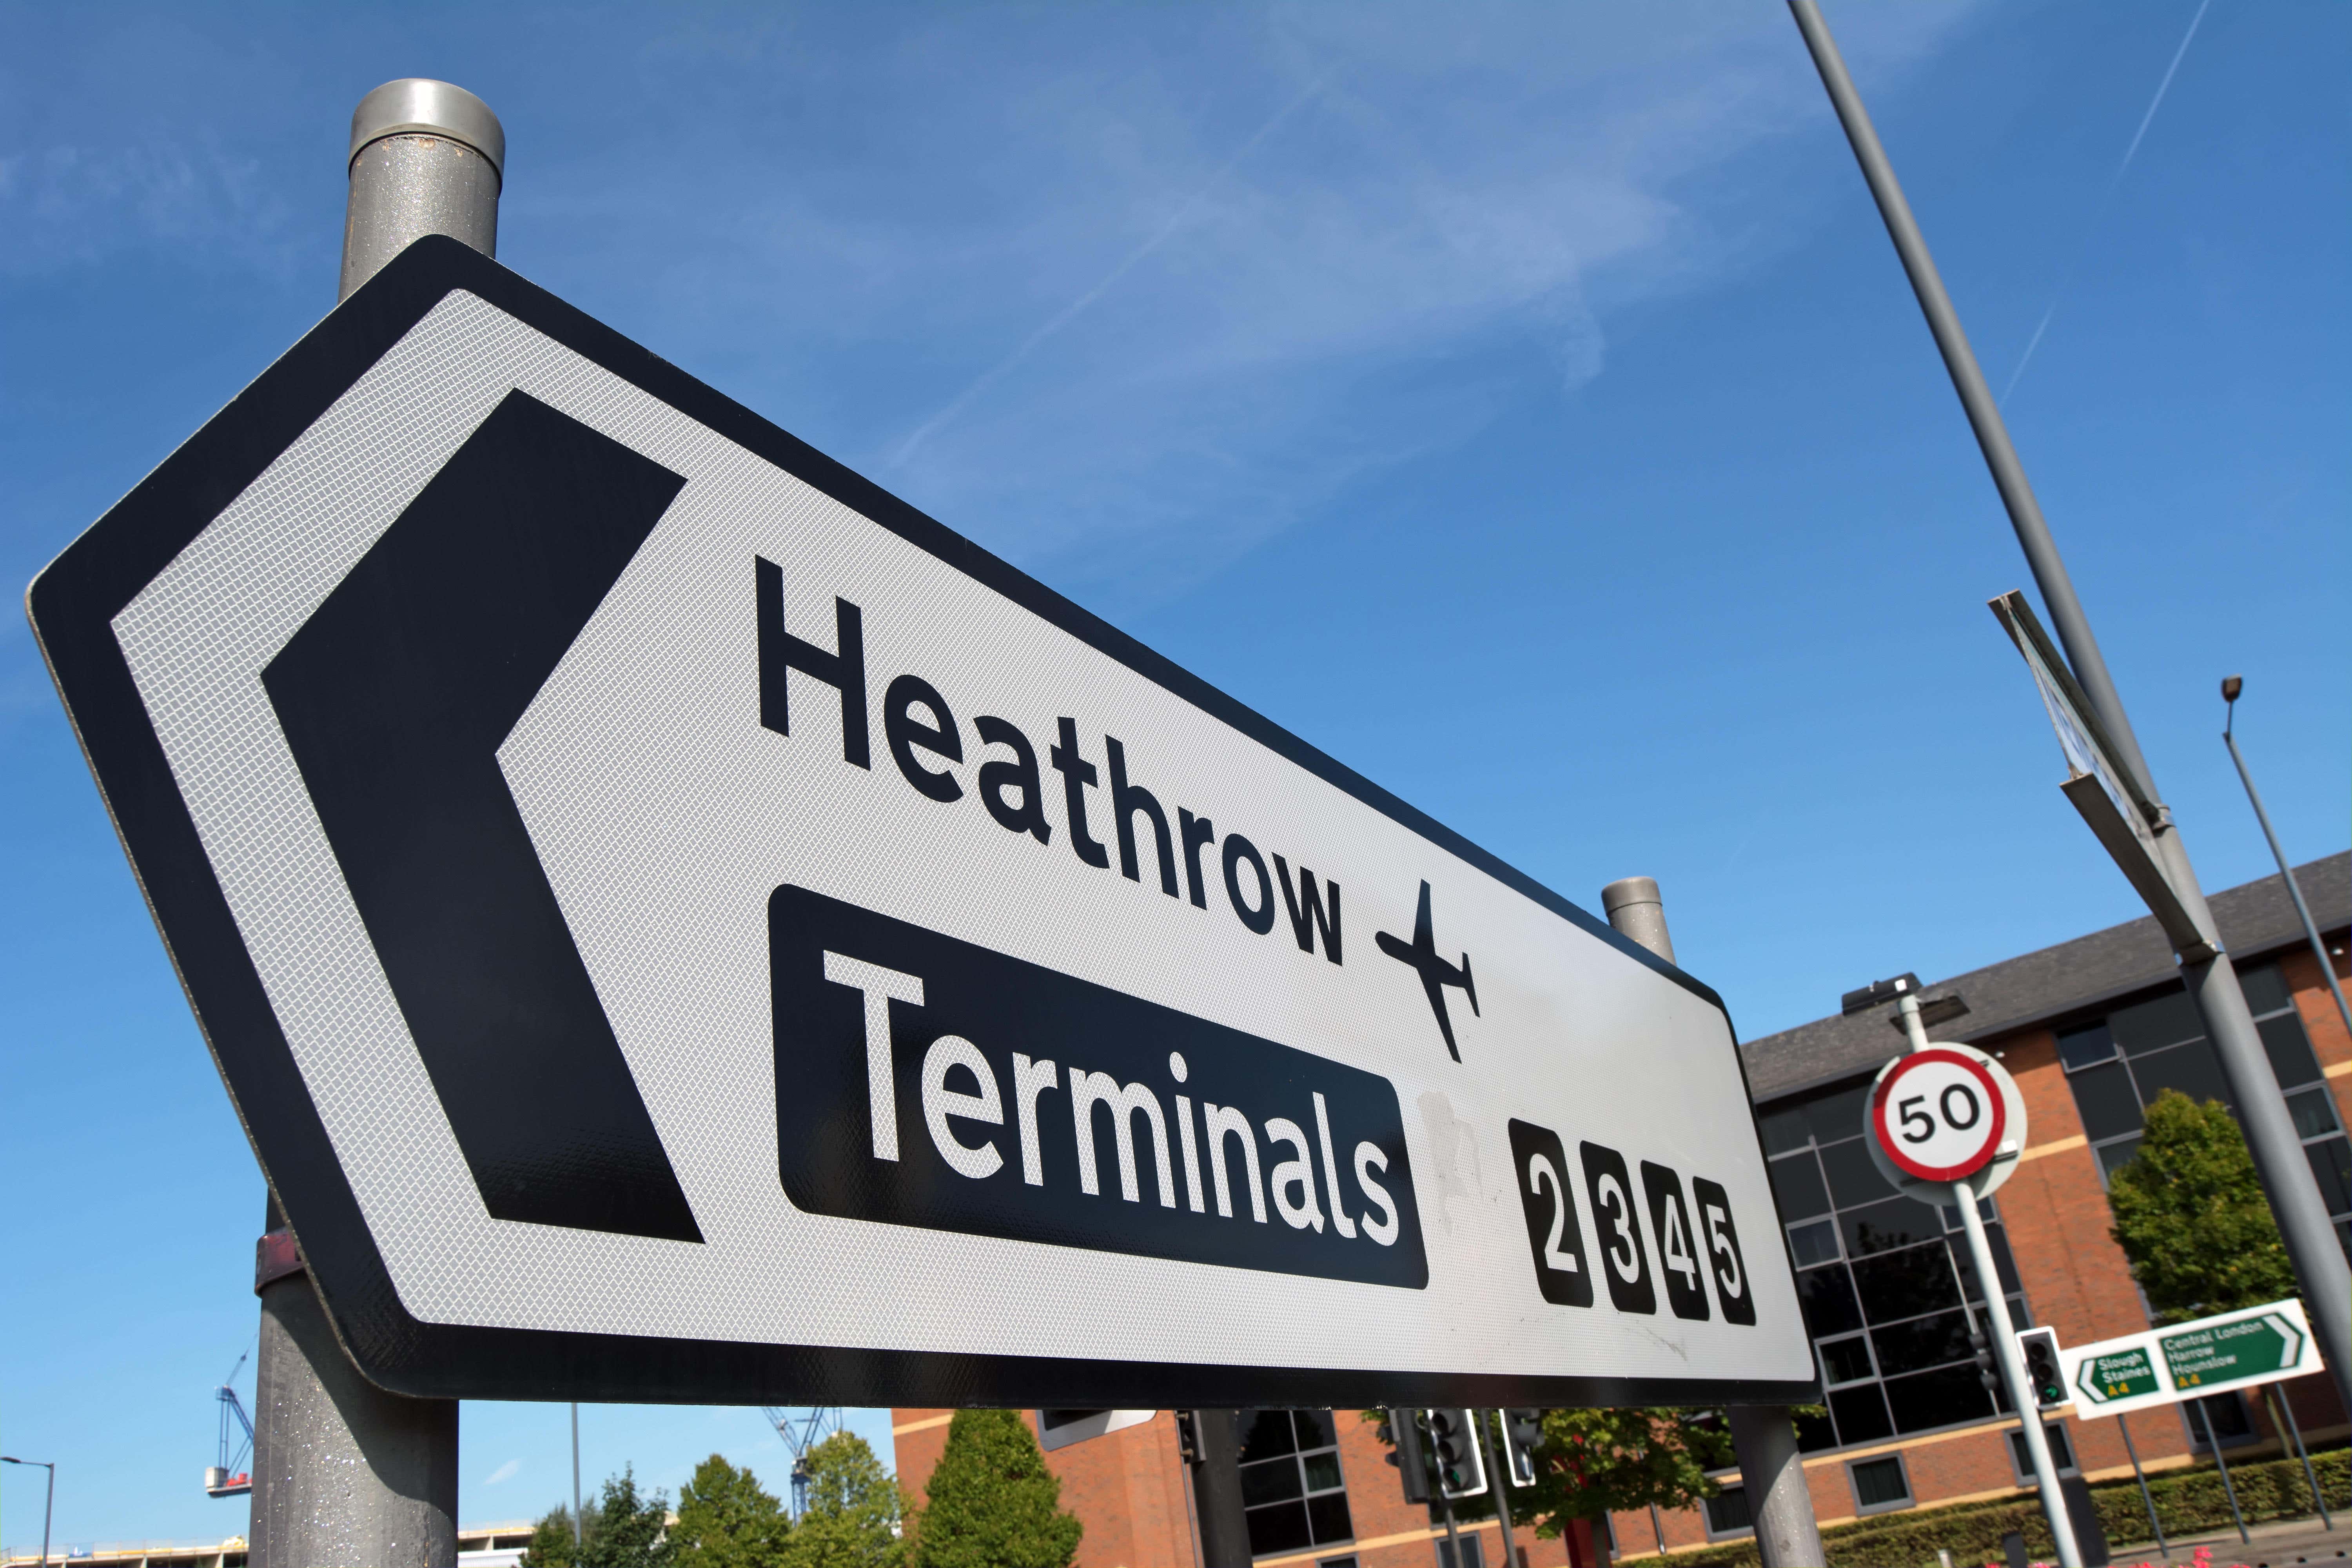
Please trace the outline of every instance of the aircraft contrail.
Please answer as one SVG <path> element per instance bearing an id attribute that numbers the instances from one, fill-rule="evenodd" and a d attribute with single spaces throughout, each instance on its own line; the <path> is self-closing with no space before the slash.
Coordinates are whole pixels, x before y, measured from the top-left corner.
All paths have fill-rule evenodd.
<path id="1" fill-rule="evenodd" d="M 900 466 L 935 432 L 952 421 L 978 396 L 1041 344 L 1089 308 L 1123 277 L 1171 237 L 1190 217 L 1205 198 L 1308 99 L 1319 91 L 1327 79 L 1318 77 L 1285 106 L 1195 190 L 1162 226 L 1116 265 L 1104 278 L 1034 331 L 1012 352 L 971 384 L 961 395 L 911 433 L 888 460 L 893 468 Z"/>
<path id="2" fill-rule="evenodd" d="M 2000 403 L 2004 405 L 2031 361 L 2088 248 L 2089 244 L 2135 156 L 2186 54 L 2190 42 L 2211 1 L 2201 1 L 2064 275 L 2000 396 Z"/>

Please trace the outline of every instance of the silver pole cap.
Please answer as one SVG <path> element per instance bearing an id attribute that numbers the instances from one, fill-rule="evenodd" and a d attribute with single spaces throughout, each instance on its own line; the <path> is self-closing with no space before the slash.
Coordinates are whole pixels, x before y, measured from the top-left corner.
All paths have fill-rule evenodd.
<path id="1" fill-rule="evenodd" d="M 485 157 L 502 180 L 505 146 L 503 129 L 496 113 L 478 97 L 453 84 L 431 79 L 402 79 L 383 84 L 364 96 L 353 112 L 349 159 L 355 161 L 363 147 L 384 137 L 404 134 L 441 135 L 462 142 Z"/>

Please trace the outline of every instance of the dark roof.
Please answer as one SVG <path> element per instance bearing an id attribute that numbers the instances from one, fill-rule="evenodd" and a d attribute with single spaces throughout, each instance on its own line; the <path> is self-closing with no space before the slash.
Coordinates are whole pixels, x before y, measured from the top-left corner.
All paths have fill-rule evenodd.
<path id="1" fill-rule="evenodd" d="M 1938 1029 L 1937 1036 L 1976 1044 L 2175 982 L 2178 966 L 2154 918 L 2144 917 L 1922 987 L 1923 1001 L 1958 993 L 1969 1010 L 1965 1016 Z M 1760 1102 L 1877 1069 L 1902 1047 L 1892 1005 L 1849 1017 L 1831 1016 L 1747 1043 L 1742 1047 L 1752 1095 Z M 2209 901 L 2225 947 L 2238 961 L 2255 958 L 2306 941 L 2282 878 L 2272 876 L 2214 894 Z M 2352 924 L 2352 852 L 2309 862 L 2296 868 L 2296 880 L 2323 932 L 2332 933 Z"/>

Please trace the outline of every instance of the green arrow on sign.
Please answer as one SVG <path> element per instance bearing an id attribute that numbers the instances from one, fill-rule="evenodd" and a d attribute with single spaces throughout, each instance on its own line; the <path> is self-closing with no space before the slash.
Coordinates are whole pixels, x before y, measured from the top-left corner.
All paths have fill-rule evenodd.
<path id="1" fill-rule="evenodd" d="M 2267 1314 L 2201 1326 L 2190 1331 L 2158 1339 L 2175 1387 L 2184 1390 L 2210 1384 L 2231 1383 L 2278 1372 L 2298 1363 L 2304 1339 L 2302 1331 L 2279 1313 Z"/>
<path id="2" fill-rule="evenodd" d="M 2119 1353 L 2086 1356 L 2078 1369 L 2076 1387 L 2093 1407 L 2117 1400 L 2134 1398 L 2159 1392 L 2159 1381 L 2149 1352 L 2145 1347 L 2134 1347 Z"/>

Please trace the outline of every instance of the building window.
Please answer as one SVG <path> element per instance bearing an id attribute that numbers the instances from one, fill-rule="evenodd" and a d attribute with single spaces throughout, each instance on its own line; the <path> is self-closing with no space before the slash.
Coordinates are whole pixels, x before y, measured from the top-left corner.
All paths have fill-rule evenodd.
<path id="1" fill-rule="evenodd" d="M 1352 1529 L 1339 1455 L 1333 1416 L 1329 1410 L 1261 1409 L 1242 1411 L 1241 1484 L 1253 1555 L 1266 1555 L 1352 1540 Z"/>
<path id="2" fill-rule="evenodd" d="M 1867 1085 L 1856 1085 L 1773 1106 L 1760 1118 L 1774 1189 L 1798 1268 L 1799 1289 L 1824 1383 L 1829 1415 L 1799 1421 L 1799 1447 L 1810 1452 L 1986 1419 L 2008 1407 L 1980 1383 L 1968 1336 L 1984 1314 L 1984 1294 L 1968 1254 L 1957 1211 L 1898 1194 L 1878 1173 L 1861 1136 Z M 1979 1205 L 2012 1319 L 2021 1326 L 2030 1323 L 1997 1210 L 1988 1202 Z"/>
<path id="3" fill-rule="evenodd" d="M 1439 1568 L 1484 1568 L 1481 1540 L 1475 1532 L 1464 1531 L 1459 1536 L 1460 1553 L 1458 1566 L 1454 1550 L 1454 1543 L 1443 1536 L 1436 1538 L 1435 1542 Z"/>
<path id="4" fill-rule="evenodd" d="M 2075 1473 L 2076 1467 L 2063 1423 L 2046 1420 L 2043 1428 L 2053 1460 L 2062 1476 Z M 2034 1475 L 2022 1428 L 2007 1433 L 2013 1471 L 2021 1486 L 2038 1485 L 2038 1478 Z"/>
<path id="5" fill-rule="evenodd" d="M 2184 990 L 2176 988 L 2058 1035 L 2059 1049 L 2085 1131 L 2098 1161 L 2103 1182 L 2137 1154 L 2145 1108 L 2168 1088 L 2234 1108 L 2198 1014 Z M 2317 1184 L 2348 1255 L 2352 1253 L 2352 1152 L 2286 982 L 2274 962 L 2242 969 L 2240 981 Z"/>
<path id="6" fill-rule="evenodd" d="M 1852 1463 L 1847 1468 L 1858 1513 L 1865 1515 L 1906 1508 L 1913 1504 L 1900 1455 L 1890 1455 L 1883 1458 Z"/>
<path id="7" fill-rule="evenodd" d="M 1747 1494 L 1743 1485 L 1726 1488 L 1705 1501 L 1705 1516 L 1709 1541 L 1752 1534 L 1753 1522 Z"/>
<path id="8" fill-rule="evenodd" d="M 2236 1447 L 2256 1442 L 2256 1436 L 2242 1395 L 2235 1391 L 2198 1400 L 2187 1401 L 2180 1404 L 2195 1447 L 2210 1449 L 2217 1434 L 2222 1447 Z"/>

